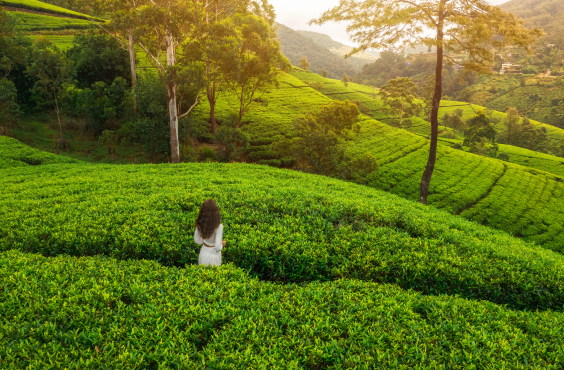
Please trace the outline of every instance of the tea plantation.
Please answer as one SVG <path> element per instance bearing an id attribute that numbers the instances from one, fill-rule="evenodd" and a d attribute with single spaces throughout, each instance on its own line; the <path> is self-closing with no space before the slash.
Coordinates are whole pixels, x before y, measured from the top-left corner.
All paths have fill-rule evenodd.
<path id="1" fill-rule="evenodd" d="M 468 153 L 440 144 L 438 149 L 437 160 L 429 195 L 429 204 L 453 213 L 514 234 L 557 251 L 564 251 L 564 182 L 560 176 Z M 245 116 L 242 128 L 251 138 L 249 160 L 276 166 L 284 166 L 284 158 L 278 158 L 271 151 L 271 143 L 293 135 L 292 121 L 296 116 L 315 109 L 323 104 L 329 104 L 332 99 L 359 98 L 371 99 L 365 87 L 358 87 L 349 83 L 349 92 L 327 96 L 293 76 L 286 74 L 280 80 L 280 87 L 262 96 L 259 104 Z M 428 155 L 428 141 L 424 136 L 394 128 L 365 114 L 362 119 L 361 131 L 355 141 L 350 143 L 350 153 L 354 155 L 372 154 L 379 160 L 380 169 L 376 180 L 368 185 L 417 201 L 420 181 Z M 225 114 L 230 111 L 230 105 L 223 99 L 218 102 L 217 111 Z M 196 113 L 206 117 L 208 107 L 205 103 L 200 105 Z M 345 88 L 338 80 L 334 86 L 325 83 L 322 88 L 333 89 L 338 84 Z M 296 72 L 319 79 L 324 77 L 310 73 Z M 522 213 L 516 213 L 509 207 L 517 207 Z M 551 128 L 557 133 L 561 129 Z M 488 210 L 483 214 L 479 214 L 483 210 Z"/>
<path id="2" fill-rule="evenodd" d="M 0 262 L 2 294 L 0 336 L 0 367 L 9 369 L 30 368 L 304 368 L 426 368 L 560 368 L 564 362 L 564 257 L 504 233 L 375 189 L 318 176 L 248 164 L 106 165 L 56 162 L 60 157 L 30 149 L 12 139 L 2 138 L 0 180 Z M 193 223 L 202 201 L 211 196 L 220 204 L 227 243 L 223 256 L 226 265 L 214 269 L 195 266 L 198 247 L 193 242 Z"/>

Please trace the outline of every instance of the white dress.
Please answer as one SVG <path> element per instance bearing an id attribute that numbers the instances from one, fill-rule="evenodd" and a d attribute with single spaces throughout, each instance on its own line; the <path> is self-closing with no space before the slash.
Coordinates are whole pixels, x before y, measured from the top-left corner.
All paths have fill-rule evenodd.
<path id="1" fill-rule="evenodd" d="M 224 225 L 220 224 L 212 235 L 207 239 L 203 239 L 200 235 L 197 226 L 195 231 L 194 238 L 195 243 L 202 245 L 199 256 L 198 263 L 200 265 L 211 265 L 220 266 L 222 261 L 221 252 L 223 247 L 222 243 L 223 231 L 223 226 Z M 203 242 L 210 247 L 203 246 Z"/>

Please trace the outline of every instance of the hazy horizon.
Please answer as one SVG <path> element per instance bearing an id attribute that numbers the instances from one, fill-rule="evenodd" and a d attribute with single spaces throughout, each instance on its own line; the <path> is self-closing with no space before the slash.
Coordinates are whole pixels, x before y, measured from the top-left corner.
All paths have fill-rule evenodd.
<path id="1" fill-rule="evenodd" d="M 310 20 L 319 16 L 325 11 L 337 5 L 340 0 L 268 0 L 274 7 L 277 16 L 276 21 L 295 30 L 305 30 L 323 33 L 328 35 L 334 40 L 342 43 L 346 45 L 354 45 L 347 36 L 345 24 L 331 23 L 321 26 L 308 26 L 307 24 Z M 509 0 L 488 0 L 493 5 L 501 5 Z"/>

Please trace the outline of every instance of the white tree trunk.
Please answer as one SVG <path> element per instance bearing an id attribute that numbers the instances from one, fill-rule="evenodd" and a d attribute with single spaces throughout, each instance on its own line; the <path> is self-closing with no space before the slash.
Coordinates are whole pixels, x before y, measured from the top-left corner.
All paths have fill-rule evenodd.
<path id="1" fill-rule="evenodd" d="M 134 45 L 132 32 L 130 29 L 129 34 L 129 45 L 130 65 L 131 71 L 132 85 L 135 86 L 137 81 L 136 74 L 136 63 L 135 58 Z"/>
<path id="2" fill-rule="evenodd" d="M 170 122 L 170 137 L 171 159 L 172 163 L 180 163 L 178 132 L 178 116 L 176 100 L 176 83 L 173 81 L 167 83 L 168 97 L 168 103 Z M 167 58 L 167 66 L 173 66 L 176 64 L 175 58 L 174 39 L 170 34 L 166 36 Z"/>
<path id="3" fill-rule="evenodd" d="M 132 82 L 132 86 L 135 88 L 137 80 L 136 73 L 136 65 L 134 48 L 133 35 L 131 29 L 129 32 L 129 47 L 128 49 L 130 57 L 130 65 Z M 137 104 L 135 94 L 134 92 L 134 98 L 133 96 L 134 102 L 134 112 L 137 113 Z"/>

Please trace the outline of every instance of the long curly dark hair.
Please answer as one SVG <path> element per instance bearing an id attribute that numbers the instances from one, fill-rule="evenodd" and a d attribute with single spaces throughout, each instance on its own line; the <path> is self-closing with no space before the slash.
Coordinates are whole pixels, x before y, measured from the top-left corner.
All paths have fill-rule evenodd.
<path id="1" fill-rule="evenodd" d="M 196 220 L 195 224 L 201 237 L 204 239 L 206 239 L 212 236 L 214 232 L 220 224 L 221 220 L 220 212 L 218 207 L 216 203 L 213 199 L 207 199 L 202 203 L 198 217 Z"/>

